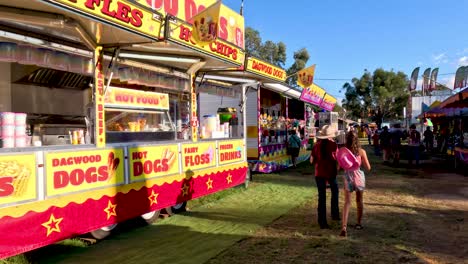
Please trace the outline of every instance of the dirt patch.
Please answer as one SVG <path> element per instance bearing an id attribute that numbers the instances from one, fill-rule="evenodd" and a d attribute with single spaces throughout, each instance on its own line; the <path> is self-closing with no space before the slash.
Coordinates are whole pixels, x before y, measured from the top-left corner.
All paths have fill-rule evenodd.
<path id="1" fill-rule="evenodd" d="M 406 169 L 383 166 L 374 160 L 375 172 L 367 178 L 368 189 L 364 195 L 365 203 L 364 230 L 350 229 L 348 238 L 339 238 L 340 222 L 331 222 L 332 230 L 319 230 L 316 220 L 316 198 L 302 205 L 256 233 L 250 238 L 239 242 L 207 263 L 413 263 L 466 263 L 468 256 L 468 215 L 468 204 L 467 200 L 468 182 L 462 177 L 452 174 L 441 174 L 429 175 L 423 170 L 414 170 L 409 177 Z M 349 225 L 354 225 L 356 217 L 354 204 L 351 210 Z M 342 191 L 339 202 L 343 201 Z"/>

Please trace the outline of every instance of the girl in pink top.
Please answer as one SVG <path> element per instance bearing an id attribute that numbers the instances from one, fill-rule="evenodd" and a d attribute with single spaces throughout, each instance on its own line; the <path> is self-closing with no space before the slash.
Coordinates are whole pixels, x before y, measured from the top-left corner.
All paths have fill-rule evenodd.
<path id="1" fill-rule="evenodd" d="M 358 135 L 353 132 L 349 132 L 346 137 L 345 151 L 350 154 L 351 158 L 355 158 L 354 162 L 358 165 L 345 169 L 344 176 L 344 185 L 345 199 L 342 217 L 342 228 L 340 236 L 347 236 L 347 225 L 350 207 L 351 205 L 351 193 L 356 190 L 357 216 L 357 223 L 355 226 L 356 229 L 362 229 L 361 223 L 363 212 L 363 194 L 365 186 L 365 179 L 364 172 L 359 168 L 363 166 L 370 172 L 371 167 L 367 157 L 366 151 L 360 147 Z"/>

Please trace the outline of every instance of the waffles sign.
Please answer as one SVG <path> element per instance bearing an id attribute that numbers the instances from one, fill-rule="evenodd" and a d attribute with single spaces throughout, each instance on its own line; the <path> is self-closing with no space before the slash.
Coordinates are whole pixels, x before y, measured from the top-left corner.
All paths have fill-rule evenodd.
<path id="1" fill-rule="evenodd" d="M 0 156 L 0 207 L 6 204 L 11 204 L 34 199 L 37 197 L 36 182 L 36 160 L 34 154 L 27 154 L 25 155 L 16 155 Z"/>
<path id="2" fill-rule="evenodd" d="M 159 39 L 159 34 L 161 26 L 161 22 L 159 19 L 155 19 L 150 9 L 130 2 L 132 1 L 120 0 L 115 1 L 111 0 L 48 0 L 50 3 L 75 11 L 77 10 L 87 15 L 95 18 L 104 22 L 111 23 L 125 29 L 133 31 L 154 39 Z"/>

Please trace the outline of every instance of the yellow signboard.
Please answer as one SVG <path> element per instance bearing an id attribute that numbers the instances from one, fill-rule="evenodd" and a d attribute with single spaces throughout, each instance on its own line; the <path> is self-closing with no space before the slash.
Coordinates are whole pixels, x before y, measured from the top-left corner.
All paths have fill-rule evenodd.
<path id="1" fill-rule="evenodd" d="M 315 64 L 312 66 L 299 71 L 297 74 L 297 84 L 301 87 L 305 88 L 310 87 L 313 83 L 313 81 L 315 73 Z"/>
<path id="2" fill-rule="evenodd" d="M 143 180 L 160 176 L 164 176 L 179 173 L 179 152 L 178 145 L 170 145 L 168 146 L 144 146 L 132 148 L 129 149 L 130 171 L 130 180 L 133 182 Z"/>
<path id="3" fill-rule="evenodd" d="M 245 157 L 244 143 L 243 140 L 231 140 L 227 141 L 220 141 L 218 145 L 218 164 L 222 165 L 225 164 L 244 161 Z"/>
<path id="4" fill-rule="evenodd" d="M 207 45 L 202 46 L 196 43 L 192 35 L 192 26 L 181 21 L 177 21 L 176 23 L 170 22 L 170 28 L 169 39 L 185 46 L 230 62 L 239 66 L 244 63 L 245 56 L 245 52 L 241 49 L 229 43 L 219 39 Z"/>
<path id="5" fill-rule="evenodd" d="M 97 147 L 104 147 L 106 143 L 105 126 L 104 127 L 105 122 L 104 107 L 104 82 L 105 80 L 103 70 L 103 58 L 102 47 L 96 47 L 94 54 L 94 61 L 96 66 L 95 71 L 94 81 L 95 85 L 94 90 L 96 120 L 95 133 L 96 137 L 95 138 L 95 143 Z"/>
<path id="6" fill-rule="evenodd" d="M 216 148 L 215 142 L 203 142 L 205 143 L 187 144 L 182 144 L 182 166 L 184 172 L 188 170 L 195 170 L 210 167 L 216 166 L 215 154 Z"/>
<path id="7" fill-rule="evenodd" d="M 266 62 L 257 59 L 252 57 L 249 57 L 247 61 L 246 71 L 261 75 L 278 81 L 285 82 L 286 80 L 286 71 L 280 68 Z"/>
<path id="8" fill-rule="evenodd" d="M 150 9 L 133 3 L 131 1 L 123 0 L 116 0 L 112 1 L 106 0 L 100 1 L 102 0 L 48 0 L 48 2 L 70 9 L 73 11 L 77 10 L 85 14 L 106 22 L 114 24 L 128 30 L 133 31 L 154 39 L 158 39 L 160 34 L 161 24 L 160 18 L 155 18 Z"/>
<path id="9" fill-rule="evenodd" d="M 108 107 L 143 108 L 152 109 L 169 110 L 169 96 L 168 94 L 152 92 L 148 92 L 136 90 L 120 88 L 113 87 L 109 87 L 106 93 L 105 102 L 105 106 Z"/>
<path id="10" fill-rule="evenodd" d="M 87 190 L 125 183 L 124 182 L 124 158 L 123 149 L 103 149 L 101 150 L 94 150 L 76 151 L 68 153 L 61 152 L 53 153 L 47 153 L 45 158 L 46 168 L 47 196 L 51 196 L 68 193 Z"/>
<path id="11" fill-rule="evenodd" d="M 137 2 L 158 12 L 164 14 L 169 14 L 191 24 L 193 23 L 193 17 L 204 10 L 217 2 L 216 0 L 173 0 L 169 1 L 157 0 L 137 0 Z M 218 32 L 217 36 L 218 38 L 230 43 L 239 48 L 245 49 L 244 30 L 245 26 L 244 17 L 233 10 L 224 5 L 221 5 L 219 22 L 218 25 Z"/>
<path id="12" fill-rule="evenodd" d="M 29 200 L 37 199 L 37 194 L 36 185 L 37 181 L 36 168 L 36 159 L 34 154 L 25 154 L 23 155 L 5 155 L 0 156 L 0 207 L 7 204 L 11 204 Z"/>
<path id="13" fill-rule="evenodd" d="M 325 94 L 325 95 L 322 102 L 321 107 L 326 110 L 328 111 L 332 111 L 334 108 L 336 104 L 337 100 L 336 98 L 328 94 Z"/>

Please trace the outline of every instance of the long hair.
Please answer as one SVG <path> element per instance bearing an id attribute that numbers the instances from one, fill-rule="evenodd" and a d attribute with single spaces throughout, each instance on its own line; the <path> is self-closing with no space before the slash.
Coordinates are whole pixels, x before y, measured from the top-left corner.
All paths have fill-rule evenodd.
<path id="1" fill-rule="evenodd" d="M 360 147 L 359 139 L 356 133 L 352 131 L 351 131 L 347 133 L 346 138 L 346 142 L 345 146 L 355 155 L 359 155 L 359 151 Z"/>

